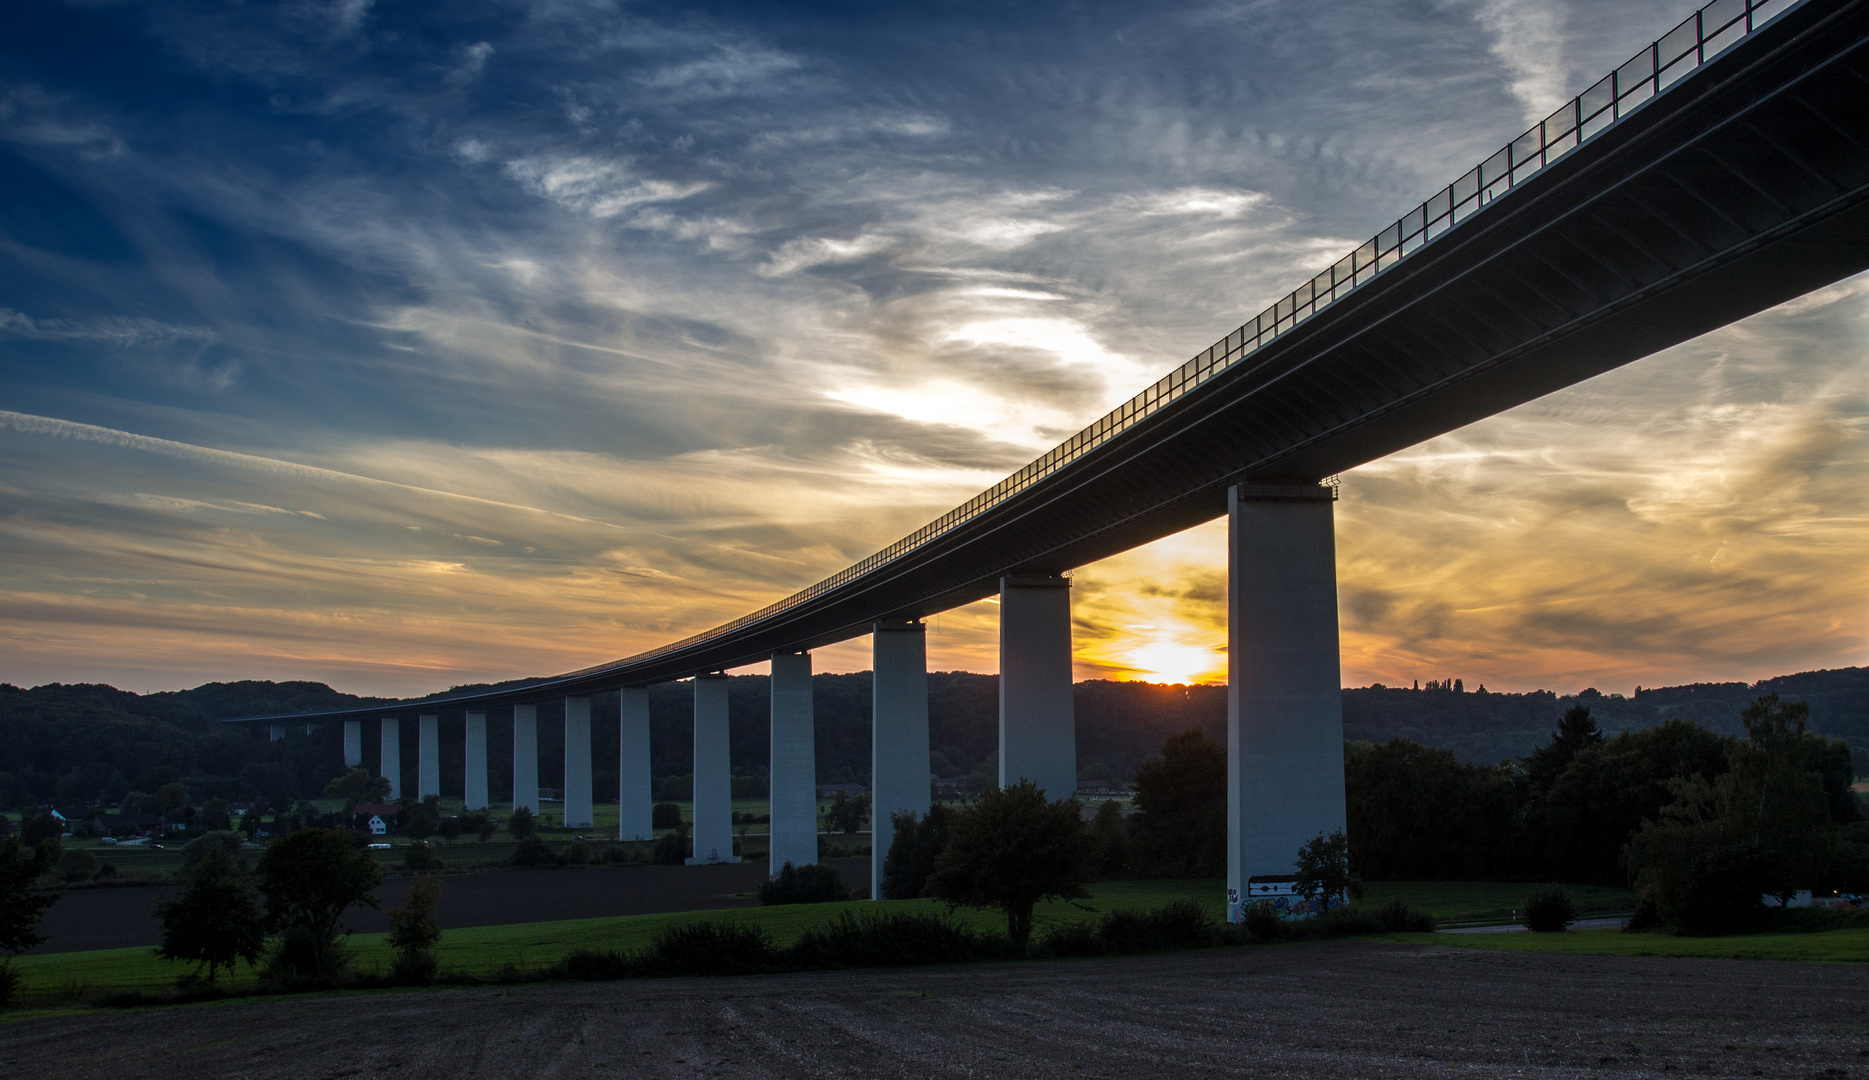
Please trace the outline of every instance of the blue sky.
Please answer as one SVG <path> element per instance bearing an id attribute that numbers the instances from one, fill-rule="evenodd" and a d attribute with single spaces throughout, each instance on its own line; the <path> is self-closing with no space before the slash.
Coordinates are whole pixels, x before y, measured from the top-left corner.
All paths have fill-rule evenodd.
<path id="1" fill-rule="evenodd" d="M 566 670 L 685 636 L 811 583 L 961 502 L 1138 390 L 1466 169 L 1689 13 L 1692 3 L 1405 2 L 965 5 L 15 3 L 0 62 L 0 680 L 101 680 L 145 690 L 237 677 L 315 678 L 358 691 L 413 693 L 464 681 Z M 1461 676 L 1501 688 L 1742 678 L 1863 661 L 1864 289 L 1856 280 L 1350 474 L 1339 518 L 1347 681 Z M 1080 675 L 1211 676 L 1223 635 L 1221 534 L 1211 526 L 1079 572 Z M 981 604 L 935 621 L 935 666 L 992 670 L 992 608 Z M 820 668 L 867 667 L 859 641 L 823 653 Z"/>

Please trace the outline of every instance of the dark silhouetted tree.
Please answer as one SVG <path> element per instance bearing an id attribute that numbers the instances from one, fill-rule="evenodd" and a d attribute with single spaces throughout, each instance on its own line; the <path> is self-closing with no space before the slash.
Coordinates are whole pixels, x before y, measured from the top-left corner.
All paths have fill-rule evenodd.
<path id="1" fill-rule="evenodd" d="M 947 807 L 937 804 L 919 818 L 911 811 L 902 811 L 891 815 L 894 837 L 884 860 L 881 885 L 882 899 L 914 899 L 924 895 L 928 876 L 933 872 L 936 860 L 948 837 L 950 812 Z"/>
<path id="2" fill-rule="evenodd" d="M 1030 940 L 1034 905 L 1042 900 L 1087 897 L 1086 885 L 1093 878 L 1093 850 L 1075 798 L 1049 802 L 1035 783 L 1025 782 L 984 792 L 974 802 L 949 814 L 948 839 L 927 882 L 927 893 L 949 903 L 982 908 L 998 908 L 1006 914 L 1008 936 L 1022 945 Z"/>
<path id="3" fill-rule="evenodd" d="M 349 830 L 312 828 L 299 830 L 273 841 L 259 861 L 259 888 L 266 899 L 267 929 L 294 936 L 287 946 L 303 948 L 312 968 L 300 975 L 325 980 L 335 975 L 328 960 L 341 929 L 341 915 L 355 903 L 377 908 L 380 902 L 370 893 L 382 882 L 380 869 L 367 850 L 360 850 Z"/>
<path id="4" fill-rule="evenodd" d="M 204 848 L 199 858 L 181 872 L 182 888 L 176 898 L 157 902 L 154 913 L 163 926 L 163 938 L 157 954 L 167 959 L 205 965 L 207 982 L 212 985 L 220 968 L 232 969 L 238 959 L 256 964 L 265 943 L 265 927 L 257 896 L 236 859 L 223 847 L 216 845 Z"/>
<path id="5" fill-rule="evenodd" d="M 1169 737 L 1162 747 L 1162 759 L 1144 764 L 1136 773 L 1135 814 L 1130 818 L 1132 830 L 1131 863 L 1139 872 L 1152 876 L 1192 878 L 1224 876 L 1226 865 L 1226 751 L 1196 729 Z"/>
<path id="6" fill-rule="evenodd" d="M 1342 902 L 1348 898 L 1362 896 L 1362 884 L 1351 874 L 1348 837 L 1342 832 L 1335 832 L 1327 836 L 1321 833 L 1300 847 L 1296 857 L 1294 891 L 1312 902 L 1314 912 L 1322 914 L 1332 901 Z"/>

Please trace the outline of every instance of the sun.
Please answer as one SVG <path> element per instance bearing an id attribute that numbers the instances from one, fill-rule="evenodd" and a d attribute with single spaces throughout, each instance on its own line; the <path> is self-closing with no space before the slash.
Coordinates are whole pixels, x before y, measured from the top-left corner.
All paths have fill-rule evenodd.
<path id="1" fill-rule="evenodd" d="M 1188 684 L 1225 681 L 1225 655 L 1209 647 L 1171 640 L 1156 640 L 1128 651 L 1125 655 L 1125 664 L 1135 676 L 1152 682 Z"/>

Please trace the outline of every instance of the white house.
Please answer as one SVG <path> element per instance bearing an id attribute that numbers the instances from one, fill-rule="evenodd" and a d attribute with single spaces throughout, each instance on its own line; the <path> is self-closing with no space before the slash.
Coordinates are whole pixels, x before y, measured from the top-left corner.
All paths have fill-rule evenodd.
<path id="1" fill-rule="evenodd" d="M 381 816 L 372 814 L 368 822 L 368 827 L 371 835 L 376 836 L 386 835 L 387 831 L 387 826 Z"/>

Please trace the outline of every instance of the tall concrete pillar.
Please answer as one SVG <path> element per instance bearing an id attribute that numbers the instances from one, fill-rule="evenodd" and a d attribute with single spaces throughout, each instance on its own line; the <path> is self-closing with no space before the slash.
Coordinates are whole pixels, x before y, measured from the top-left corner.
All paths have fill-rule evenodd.
<path id="1" fill-rule="evenodd" d="M 400 735 L 398 718 L 386 717 L 380 720 L 380 756 L 381 774 L 390 781 L 388 800 L 393 801 L 401 799 Z"/>
<path id="2" fill-rule="evenodd" d="M 285 736 L 284 726 L 280 725 L 269 725 L 269 741 L 272 742 L 282 741 Z"/>
<path id="3" fill-rule="evenodd" d="M 470 711 L 465 714 L 465 767 L 464 808 L 467 812 L 488 809 L 488 760 L 485 711 Z"/>
<path id="4" fill-rule="evenodd" d="M 590 702 L 588 697 L 566 697 L 565 704 L 563 813 L 565 828 L 587 827 L 594 823 L 592 789 Z"/>
<path id="5" fill-rule="evenodd" d="M 363 764 L 362 739 L 362 722 L 357 720 L 348 720 L 343 722 L 343 742 L 344 764 L 346 769 L 357 767 Z"/>
<path id="6" fill-rule="evenodd" d="M 1339 632 L 1335 579 L 1333 489 L 1313 486 L 1271 487 L 1237 485 L 1229 493 L 1228 879 L 1229 919 L 1238 920 L 1250 898 L 1247 881 L 1254 876 L 1291 876 L 1299 848 L 1312 838 L 1346 828 Z"/>
<path id="7" fill-rule="evenodd" d="M 693 856 L 686 861 L 690 864 L 738 862 L 732 848 L 731 789 L 728 700 L 728 678 L 723 674 L 706 674 L 693 679 L 694 697 Z"/>
<path id="8" fill-rule="evenodd" d="M 418 798 L 425 798 L 431 795 L 440 796 L 440 776 L 438 715 L 428 714 L 418 716 Z"/>
<path id="9" fill-rule="evenodd" d="M 771 709 L 769 787 L 770 792 L 769 873 L 776 876 L 787 861 L 799 866 L 818 862 L 818 843 L 811 655 L 807 652 L 773 654 L 771 661 Z"/>
<path id="10" fill-rule="evenodd" d="M 1069 579 L 1061 576 L 1006 576 L 1001 580 L 1000 627 L 1000 781 L 1001 787 L 1030 779 L 1054 800 L 1073 797 L 1077 784 Z"/>
<path id="11" fill-rule="evenodd" d="M 624 687 L 619 692 L 619 840 L 653 840 L 652 815 L 653 802 L 650 748 L 650 714 L 648 689 L 643 687 Z"/>
<path id="12" fill-rule="evenodd" d="M 872 899 L 881 899 L 882 866 L 893 836 L 890 814 L 903 811 L 926 815 L 931 801 L 929 726 L 924 624 L 917 621 L 879 620 L 873 626 Z"/>
<path id="13" fill-rule="evenodd" d="M 535 704 L 516 704 L 513 708 L 513 807 L 515 811 L 523 806 L 536 815 L 539 810 L 538 787 L 537 714 Z"/>

